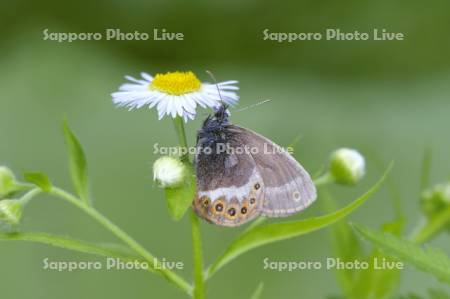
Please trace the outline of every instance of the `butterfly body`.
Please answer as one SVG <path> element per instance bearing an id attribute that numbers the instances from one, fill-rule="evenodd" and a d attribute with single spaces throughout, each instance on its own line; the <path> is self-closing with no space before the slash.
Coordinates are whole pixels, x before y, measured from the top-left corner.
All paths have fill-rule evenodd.
<path id="1" fill-rule="evenodd" d="M 261 215 L 269 217 L 285 217 L 293 214 L 309 206 L 316 199 L 316 190 L 308 174 L 295 159 L 273 142 L 250 130 L 231 124 L 228 120 L 227 107 L 223 104 L 213 116 L 209 116 L 204 122 L 197 136 L 197 153 L 195 159 L 195 165 L 197 180 L 197 191 L 193 203 L 193 208 L 199 216 L 212 223 L 223 226 L 239 226 Z"/>

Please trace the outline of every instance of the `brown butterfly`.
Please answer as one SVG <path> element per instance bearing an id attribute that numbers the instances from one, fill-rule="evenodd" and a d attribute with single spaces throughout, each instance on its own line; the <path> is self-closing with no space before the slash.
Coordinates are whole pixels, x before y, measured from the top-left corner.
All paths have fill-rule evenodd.
<path id="1" fill-rule="evenodd" d="M 309 175 L 299 163 L 288 153 L 279 146 L 266 138 L 250 130 L 229 123 L 228 119 L 227 106 L 222 104 L 214 114 L 207 117 L 197 135 L 197 153 L 194 161 L 197 179 L 197 191 L 192 205 L 198 215 L 208 221 L 221 226 L 239 226 L 261 215 L 268 217 L 286 217 L 302 210 L 309 206 L 316 198 L 316 189 Z"/>

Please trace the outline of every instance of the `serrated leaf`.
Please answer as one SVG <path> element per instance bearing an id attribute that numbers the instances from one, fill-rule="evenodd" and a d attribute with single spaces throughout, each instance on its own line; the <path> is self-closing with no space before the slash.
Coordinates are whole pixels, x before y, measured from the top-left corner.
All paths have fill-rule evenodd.
<path id="1" fill-rule="evenodd" d="M 372 265 L 370 266 L 371 272 L 371 278 L 374 282 L 372 285 L 372 292 L 375 298 L 384 298 L 388 295 L 392 293 L 398 286 L 400 281 L 401 270 L 397 269 L 390 269 L 386 268 L 377 270 L 375 270 L 373 263 L 374 259 L 380 260 L 384 259 L 388 263 L 397 261 L 395 259 L 391 258 L 379 250 L 377 249 L 373 251 L 373 252 L 370 258 Z M 404 223 L 404 220 L 402 215 L 399 214 L 396 216 L 401 217 L 394 221 L 386 223 L 382 225 L 382 231 L 386 233 L 390 233 L 400 237 Z M 360 279 L 363 280 L 364 278 Z"/>
<path id="2" fill-rule="evenodd" d="M 219 269 L 240 255 L 250 250 L 266 244 L 291 238 L 303 235 L 320 229 L 328 226 L 347 216 L 351 213 L 373 195 L 381 186 L 392 166 L 392 163 L 379 181 L 363 195 L 347 206 L 333 213 L 322 216 L 304 220 L 264 224 L 255 227 L 246 231 L 237 238 L 213 264 L 208 270 L 208 278 Z"/>
<path id="3" fill-rule="evenodd" d="M 69 165 L 71 178 L 76 192 L 81 199 L 86 203 L 89 203 L 88 173 L 87 168 L 87 161 L 81 144 L 76 136 L 72 131 L 66 121 L 63 124 L 63 130 L 66 144 L 69 155 Z"/>
<path id="4" fill-rule="evenodd" d="M 450 258 L 441 251 L 430 247 L 424 247 L 403 239 L 397 237 L 391 234 L 375 231 L 366 228 L 359 225 L 353 224 L 354 228 L 360 236 L 379 248 L 387 254 L 399 259 L 400 260 L 411 264 L 418 269 L 433 275 L 440 280 L 450 284 Z"/>
<path id="5" fill-rule="evenodd" d="M 387 263 L 392 262 L 398 261 L 386 255 L 377 248 L 367 257 L 363 260 L 369 265 L 367 270 L 359 270 L 355 281 L 353 281 L 353 286 L 350 298 L 362 299 L 367 298 L 384 298 L 395 290 L 399 283 L 401 271 L 398 269 L 376 269 L 374 264 L 375 260 L 379 261 L 384 259 Z M 386 223 L 382 225 L 382 231 L 392 233 L 396 235 L 400 235 L 403 224 L 403 218 L 400 218 L 394 221 Z M 356 238 L 356 234 L 353 229 L 352 232 Z"/>
<path id="6" fill-rule="evenodd" d="M 50 192 L 52 187 L 52 185 L 49 179 L 46 174 L 38 172 L 27 172 L 29 173 L 24 173 L 24 179 L 28 182 L 29 182 L 35 185 L 45 192 Z"/>
<path id="7" fill-rule="evenodd" d="M 374 259 L 380 260 L 384 259 L 388 262 L 392 260 L 377 250 L 375 250 L 367 256 L 363 251 L 361 245 L 357 236 L 348 223 L 343 220 L 336 223 L 331 230 L 332 234 L 333 253 L 343 262 L 352 262 L 356 260 L 365 262 L 369 265 L 368 269 L 343 269 L 335 271 L 339 282 L 342 289 L 348 299 L 384 298 L 394 290 L 398 284 L 400 276 L 400 271 L 395 269 L 374 269 Z M 401 227 L 402 219 L 382 225 L 384 230 L 399 232 Z"/>
<path id="8" fill-rule="evenodd" d="M 387 263 L 396 261 L 378 250 L 374 250 L 370 255 L 363 260 L 368 264 L 368 269 L 356 271 L 359 274 L 353 282 L 354 286 L 350 298 L 362 299 L 367 298 L 384 298 L 394 290 L 398 285 L 400 277 L 400 270 L 396 269 L 375 269 L 375 260 L 379 261 L 382 260 L 386 261 Z"/>
<path id="9" fill-rule="evenodd" d="M 173 220 L 178 221 L 183 217 L 187 210 L 191 205 L 195 194 L 196 186 L 195 178 L 189 166 L 189 170 L 188 178 L 182 186 L 174 188 L 165 188 L 165 194 L 168 205 L 169 214 Z"/>

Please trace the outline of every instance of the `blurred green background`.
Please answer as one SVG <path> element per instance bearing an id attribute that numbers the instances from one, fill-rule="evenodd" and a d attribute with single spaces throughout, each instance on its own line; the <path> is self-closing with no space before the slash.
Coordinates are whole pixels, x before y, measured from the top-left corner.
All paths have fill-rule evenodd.
<path id="1" fill-rule="evenodd" d="M 433 154 L 432 182 L 449 180 L 450 74 L 450 1 L 342 1 L 338 2 L 300 1 L 283 2 L 255 1 L 73 1 L 20 1 L 1 2 L 0 21 L 0 163 L 9 166 L 18 174 L 30 170 L 47 172 L 54 183 L 71 190 L 67 169 L 67 160 L 61 130 L 61 121 L 65 116 L 81 140 L 88 155 L 90 176 L 96 207 L 147 247 L 155 255 L 171 260 L 185 262 L 184 277 L 190 277 L 192 271 L 190 231 L 187 217 L 177 224 L 169 219 L 163 194 L 152 182 L 153 144 L 176 145 L 176 137 L 169 119 L 158 121 L 154 110 L 127 111 L 113 107 L 110 95 L 122 83 L 126 74 L 137 76 L 142 71 L 153 73 L 174 70 L 194 70 L 202 80 L 209 80 L 204 70 L 212 70 L 219 80 L 240 80 L 241 107 L 272 98 L 270 103 L 241 112 L 232 112 L 232 121 L 261 133 L 282 145 L 288 145 L 299 133 L 302 137 L 294 155 L 313 174 L 325 163 L 330 151 L 343 146 L 356 148 L 366 155 L 368 175 L 357 188 L 332 187 L 332 191 L 340 205 L 345 205 L 369 187 L 381 173 L 382 167 L 392 160 L 396 162 L 391 180 L 401 194 L 409 231 L 420 218 L 419 199 L 420 162 L 425 149 L 430 148 Z M 42 269 L 43 259 L 83 261 L 103 259 L 36 244 L 0 242 L 0 298 L 184 298 L 183 294 L 160 278 L 141 271 L 97 271 L 55 272 Z M 311 271 L 279 272 L 263 270 L 263 259 L 286 261 L 323 261 L 331 254 L 328 230 L 323 230 L 306 236 L 257 249 L 234 261 L 208 283 L 208 298 L 247 298 L 261 280 L 265 283 L 263 298 L 320 298 L 340 292 L 333 271 Z M 22 230 L 45 231 L 96 241 L 113 242 L 114 238 L 95 223 L 66 204 L 42 195 L 27 207 Z M 272 32 L 322 32 L 327 28 L 339 28 L 345 31 L 371 31 L 374 27 L 406 34 L 406 41 L 308 41 L 288 43 L 264 41 L 262 31 L 267 28 Z M 125 32 L 152 32 L 154 28 L 184 33 L 185 41 L 81 41 L 61 43 L 43 40 L 43 32 L 47 27 L 50 32 L 103 32 L 107 28 L 118 28 Z M 351 216 L 350 220 L 375 228 L 394 217 L 388 192 L 385 188 Z M 242 229 L 225 229 L 202 223 L 206 263 L 211 262 Z M 424 293 L 427 288 L 441 285 L 433 278 L 407 267 L 403 273 L 400 292 Z M 294 218 L 302 218 L 323 213 L 320 199 L 314 206 Z M 442 235 L 432 243 L 448 253 L 450 249 L 449 235 Z M 186 125 L 192 145 L 201 122 L 200 118 Z"/>

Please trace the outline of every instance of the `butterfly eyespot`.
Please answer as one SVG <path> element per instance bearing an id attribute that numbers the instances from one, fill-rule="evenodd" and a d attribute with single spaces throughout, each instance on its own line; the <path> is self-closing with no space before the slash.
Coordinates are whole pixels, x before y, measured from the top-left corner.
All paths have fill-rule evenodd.
<path id="1" fill-rule="evenodd" d="M 256 201 L 256 199 L 254 198 L 250 198 L 250 202 L 249 200 L 250 204 L 254 204 Z"/>
<path id="2" fill-rule="evenodd" d="M 207 198 L 203 200 L 203 204 L 204 206 L 208 206 L 210 202 L 211 201 Z"/>
<path id="3" fill-rule="evenodd" d="M 299 191 L 295 191 L 294 193 L 293 191 L 293 196 L 295 201 L 299 201 L 300 199 L 300 192 Z"/>
<path id="4" fill-rule="evenodd" d="M 241 213 L 244 214 L 248 213 L 247 212 L 247 208 L 246 207 L 242 207 L 241 209 Z"/>
<path id="5" fill-rule="evenodd" d="M 254 186 L 255 191 L 256 190 L 260 189 L 260 184 L 258 183 L 257 182 Z"/>
<path id="6" fill-rule="evenodd" d="M 221 203 L 219 203 L 215 205 L 215 210 L 218 212 L 222 212 L 223 210 L 223 204 Z"/>
<path id="7" fill-rule="evenodd" d="M 205 196 L 202 196 L 199 198 L 198 199 L 199 204 L 204 204 L 205 202 L 209 202 L 209 200 L 208 196 L 204 195 Z"/>
<path id="8" fill-rule="evenodd" d="M 232 217 L 236 215 L 236 211 L 235 208 L 231 208 L 228 210 L 228 214 Z"/>

